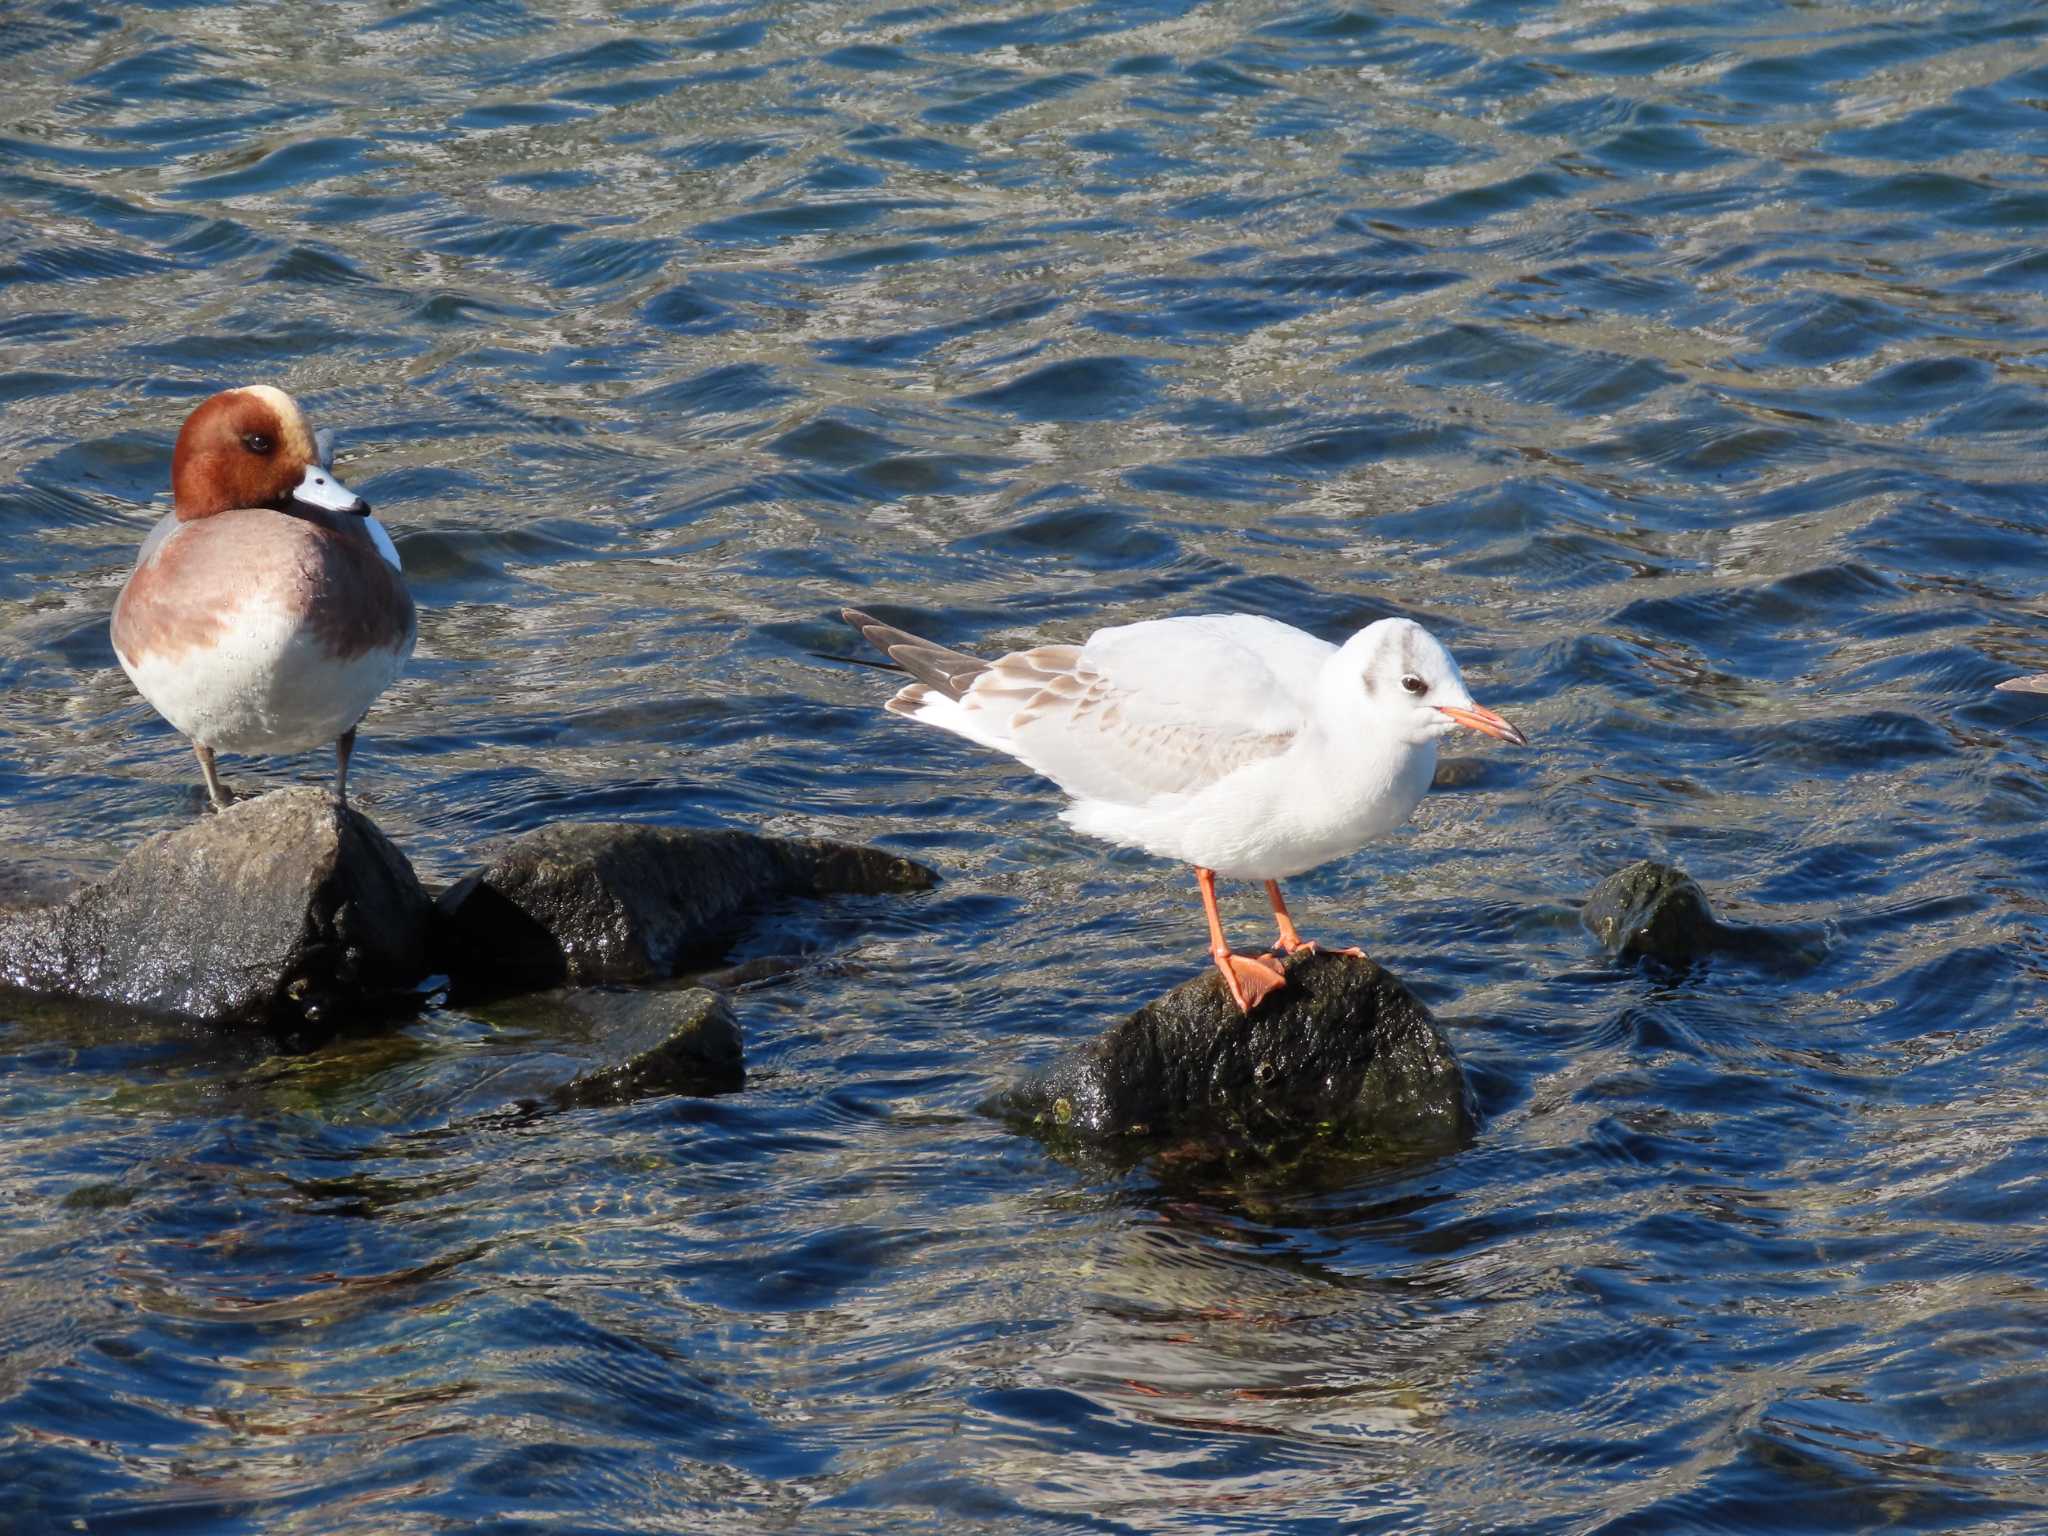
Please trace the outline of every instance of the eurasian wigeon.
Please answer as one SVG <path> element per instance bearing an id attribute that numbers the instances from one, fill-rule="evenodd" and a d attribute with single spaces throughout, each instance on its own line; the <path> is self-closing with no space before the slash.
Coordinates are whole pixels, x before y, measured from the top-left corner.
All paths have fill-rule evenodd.
<path id="1" fill-rule="evenodd" d="M 231 803 L 215 767 L 215 751 L 290 753 L 332 741 L 337 749 L 337 797 L 346 806 L 346 777 L 358 723 L 411 657 L 416 639 L 416 615 L 395 547 L 364 501 L 337 480 L 326 463 L 325 432 L 316 437 L 296 401 L 277 387 L 252 385 L 215 394 L 189 415 L 176 442 L 172 465 L 174 508 L 150 532 L 113 610 L 112 638 L 120 664 L 143 697 L 193 744 L 215 809 Z"/>

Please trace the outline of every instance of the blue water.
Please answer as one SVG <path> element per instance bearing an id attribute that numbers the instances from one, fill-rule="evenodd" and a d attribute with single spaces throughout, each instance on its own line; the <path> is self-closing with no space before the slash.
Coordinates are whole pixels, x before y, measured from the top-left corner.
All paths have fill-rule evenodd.
<path id="1" fill-rule="evenodd" d="M 432 880 L 461 874 L 503 836 L 563 818 L 623 818 L 879 841 L 943 871 L 936 894 L 770 911 L 740 954 L 806 956 L 795 974 L 738 996 L 752 1075 L 744 1092 L 546 1114 L 519 1087 L 567 1049 L 540 1014 L 448 1011 L 309 1053 L 0 1002 L 0 1531 L 13 1532 L 1825 1532 L 2048 1529 L 2048 1032 L 2048 703 L 1990 689 L 2047 663 L 2048 5 L 1885 3 L 1200 5 L 357 3 L 297 6 L 67 0 L 0 11 L 0 887 L 47 889 L 199 814 L 193 762 L 115 668 L 105 620 L 137 540 L 164 505 L 170 438 L 197 397 L 232 382 L 280 382 L 342 434 L 341 472 L 395 531 L 422 610 L 419 656 L 366 726 L 351 788 Z M 997 648 L 1163 613 L 1248 610 L 1338 637 L 1387 612 L 1422 617 L 1532 747 L 1480 746 L 1404 834 L 1295 885 L 1304 930 L 1369 947 L 1436 1007 L 1479 1092 L 1477 1140 L 1438 1161 L 1223 1186 L 1154 1160 L 1120 1175 L 1065 1164 L 974 1112 L 984 1095 L 1201 967 L 1204 937 L 1187 875 L 1069 835 L 1043 782 L 880 712 L 883 677 L 818 661 L 851 598 L 955 643 Z M 1682 864 L 1730 919 L 1783 931 L 1788 944 L 1675 972 L 1604 961 L 1575 910 L 1604 874 L 1646 855 Z M 327 774 L 314 758 L 227 765 L 245 789 Z M 1256 892 L 1236 891 L 1232 927 L 1263 933 Z"/>

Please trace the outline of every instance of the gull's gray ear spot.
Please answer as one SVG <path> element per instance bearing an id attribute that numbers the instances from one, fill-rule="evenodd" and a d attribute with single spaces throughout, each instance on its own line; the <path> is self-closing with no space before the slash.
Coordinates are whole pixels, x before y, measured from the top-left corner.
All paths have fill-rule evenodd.
<path id="1" fill-rule="evenodd" d="M 333 457 L 335 445 L 335 434 L 332 428 L 319 428 L 313 434 L 317 462 L 322 469 L 331 472 L 333 467 Z"/>

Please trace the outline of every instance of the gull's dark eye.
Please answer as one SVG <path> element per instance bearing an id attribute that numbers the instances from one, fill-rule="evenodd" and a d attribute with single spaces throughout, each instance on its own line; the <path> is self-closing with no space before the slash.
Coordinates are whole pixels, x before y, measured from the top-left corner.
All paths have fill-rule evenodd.
<path id="1" fill-rule="evenodd" d="M 272 451 L 274 445 L 272 439 L 264 434 L 252 432 L 244 435 L 242 440 L 245 447 L 254 454 L 267 454 Z"/>
<path id="2" fill-rule="evenodd" d="M 1407 674 L 1401 680 L 1401 685 L 1406 692 L 1413 696 L 1420 696 L 1427 692 L 1427 685 L 1423 679 L 1413 674 Z"/>

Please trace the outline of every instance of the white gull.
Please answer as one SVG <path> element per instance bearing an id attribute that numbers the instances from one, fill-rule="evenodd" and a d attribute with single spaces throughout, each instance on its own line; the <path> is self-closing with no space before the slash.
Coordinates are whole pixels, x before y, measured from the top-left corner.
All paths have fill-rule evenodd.
<path id="1" fill-rule="evenodd" d="M 1308 948 L 1291 921 L 1277 882 L 1353 851 L 1408 819 L 1433 780 L 1438 739 L 1461 724 L 1521 746 L 1526 738 L 1501 716 L 1474 703 L 1450 654 L 1424 627 L 1408 619 L 1380 619 L 1337 647 L 1282 622 L 1240 614 L 1169 618 L 1097 630 L 1083 645 L 1042 645 L 989 661 L 933 643 L 848 608 L 843 619 L 914 678 L 885 707 L 1009 755 L 1057 784 L 1073 800 L 1062 818 L 1084 834 L 1194 866 L 1209 926 L 1212 956 L 1235 1002 L 1247 1013 L 1284 980 L 1271 960 L 1233 953 L 1224 939 L 1214 893 L 1215 876 L 1263 881 L 1277 922 L 1280 954 Z"/>

